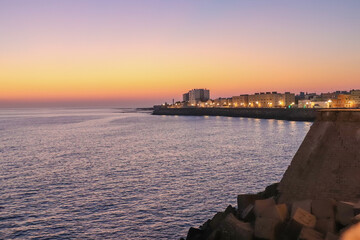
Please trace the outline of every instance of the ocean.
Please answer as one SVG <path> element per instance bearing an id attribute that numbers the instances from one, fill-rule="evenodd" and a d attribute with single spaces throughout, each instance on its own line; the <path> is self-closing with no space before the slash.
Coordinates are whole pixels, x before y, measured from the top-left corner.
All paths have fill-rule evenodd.
<path id="1" fill-rule="evenodd" d="M 154 116 L 148 111 L 139 111 L 135 109 L 4 109 L 0 110 L 0 239 L 178 239 L 186 236 L 189 226 L 198 227 L 217 212 L 222 211 L 230 204 L 235 207 L 237 194 L 261 192 L 268 185 L 279 181 L 312 124 L 311 122 L 300 122 L 243 118 L 196 116 Z"/>

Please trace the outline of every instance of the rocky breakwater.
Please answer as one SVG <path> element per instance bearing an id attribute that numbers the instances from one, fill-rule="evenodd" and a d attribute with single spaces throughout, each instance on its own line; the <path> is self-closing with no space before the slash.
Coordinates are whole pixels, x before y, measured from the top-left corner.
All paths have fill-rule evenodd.
<path id="1" fill-rule="evenodd" d="M 237 208 L 230 206 L 223 212 L 219 212 L 211 219 L 198 228 L 190 228 L 186 240 L 199 240 L 203 239 L 216 240 L 242 239 L 247 240 L 253 239 L 290 240 L 295 239 L 314 240 L 333 240 L 338 239 L 351 240 L 360 239 L 360 110 L 323 110 L 318 113 L 317 118 L 304 140 L 280 182 L 267 187 L 264 192 L 253 194 L 239 194 L 237 200 Z"/>

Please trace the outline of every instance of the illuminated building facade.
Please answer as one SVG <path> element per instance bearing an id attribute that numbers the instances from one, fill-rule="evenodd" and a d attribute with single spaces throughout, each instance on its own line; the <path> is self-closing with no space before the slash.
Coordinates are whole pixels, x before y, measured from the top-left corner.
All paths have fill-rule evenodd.
<path id="1" fill-rule="evenodd" d="M 233 107 L 248 107 L 249 100 L 249 96 L 248 94 L 244 94 L 244 95 L 237 96 L 233 96 L 232 99 L 232 103 Z"/>
<path id="2" fill-rule="evenodd" d="M 294 93 L 286 92 L 283 94 L 275 92 L 263 92 L 259 93 L 255 93 L 254 95 L 249 95 L 248 98 L 248 107 L 257 108 L 273 108 L 290 107 L 294 105 L 295 103 L 295 95 Z"/>
<path id="3" fill-rule="evenodd" d="M 298 103 L 298 107 L 301 108 L 359 108 L 360 106 L 360 90 L 352 90 L 346 94 L 337 92 L 331 93 L 323 93 L 318 96 L 316 96 L 312 99 L 307 99 L 299 100 Z"/>

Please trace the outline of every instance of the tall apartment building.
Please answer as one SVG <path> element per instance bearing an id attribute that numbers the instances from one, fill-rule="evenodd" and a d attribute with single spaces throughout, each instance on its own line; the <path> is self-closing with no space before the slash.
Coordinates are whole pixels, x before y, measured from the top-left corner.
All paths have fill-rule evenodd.
<path id="1" fill-rule="evenodd" d="M 209 100 L 210 99 L 210 95 L 209 90 L 205 89 L 192 89 L 187 93 L 183 94 L 183 101 L 188 102 L 191 104 L 196 104 L 199 102 L 205 102 Z"/>
<path id="2" fill-rule="evenodd" d="M 183 96 L 183 100 L 184 102 L 188 102 L 189 100 L 189 93 L 184 93 Z"/>

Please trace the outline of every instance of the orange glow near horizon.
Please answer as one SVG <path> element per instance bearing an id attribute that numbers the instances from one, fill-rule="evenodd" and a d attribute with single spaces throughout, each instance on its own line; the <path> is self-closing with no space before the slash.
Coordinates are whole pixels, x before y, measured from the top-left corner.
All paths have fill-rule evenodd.
<path id="1" fill-rule="evenodd" d="M 168 98 L 180 98 L 182 93 L 192 88 L 207 88 L 211 90 L 211 94 L 225 97 L 235 95 L 260 91 L 284 91 L 349 90 L 345 88 L 357 87 L 355 84 L 360 72 L 355 66 L 348 65 L 345 69 L 334 62 L 328 61 L 320 64 L 301 62 L 302 58 L 287 62 L 279 56 L 273 59 L 265 57 L 253 59 L 248 56 L 243 59 L 234 54 L 227 56 L 214 49 L 209 56 L 182 56 L 160 57 L 155 54 L 153 60 L 151 57 L 135 56 L 124 58 L 113 56 L 103 56 L 97 55 L 98 61 L 84 58 L 72 60 L 59 58 L 55 59 L 40 58 L 36 59 L 25 59 L 0 62 L 2 68 L 0 74 L 1 84 L 0 99 L 14 100 L 69 99 L 134 99 L 138 98 L 149 99 L 161 96 Z"/>
<path id="2" fill-rule="evenodd" d="M 360 88 L 360 49 L 359 44 L 360 34 L 338 24 L 331 11 L 338 12 L 337 8 L 329 9 L 329 14 L 318 15 L 323 6 L 316 6 L 310 13 L 308 8 L 302 9 L 314 20 L 309 22 L 302 18 L 297 5 L 285 6 L 296 14 L 286 15 L 288 22 L 278 18 L 279 9 L 264 5 L 252 3 L 244 8 L 255 12 L 253 17 L 246 12 L 239 14 L 242 8 L 228 7 L 221 13 L 217 11 L 219 6 L 210 4 L 213 8 L 199 16 L 197 12 L 192 12 L 192 7 L 205 8 L 201 3 L 172 5 L 173 3 L 164 3 L 167 11 L 161 12 L 150 4 L 147 8 L 131 3 L 113 3 L 122 14 L 105 14 L 109 10 L 108 6 L 89 6 L 82 3 L 74 4 L 66 1 L 53 9 L 49 3 L 49 12 L 42 11 L 30 4 L 20 9 L 16 6 L 9 6 L 8 11 L 0 11 L 7 21 L 0 21 L 0 33 L 4 38 L 0 42 L 0 101 L 42 101 L 127 100 L 144 99 L 144 103 L 161 99 L 181 100 L 183 93 L 193 88 L 208 88 L 212 97 L 230 97 L 236 95 L 261 91 L 322 92 Z M 71 15 L 67 20 L 63 11 L 75 8 L 84 15 Z M 256 12 L 260 9 L 264 10 L 269 16 Z M 324 28 L 324 23 L 331 24 L 328 28 Z M 190 15 L 193 21 L 186 21 Z M 358 16 L 354 8 L 354 17 Z M 100 19 L 97 14 L 103 14 Z"/>

